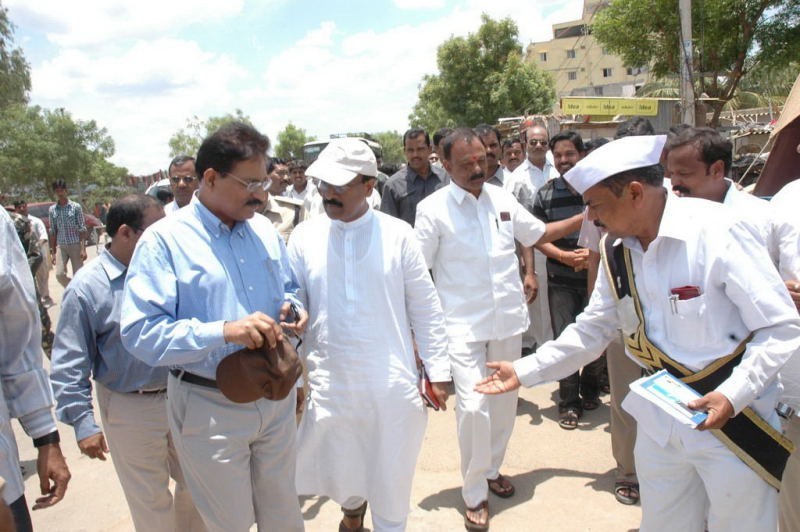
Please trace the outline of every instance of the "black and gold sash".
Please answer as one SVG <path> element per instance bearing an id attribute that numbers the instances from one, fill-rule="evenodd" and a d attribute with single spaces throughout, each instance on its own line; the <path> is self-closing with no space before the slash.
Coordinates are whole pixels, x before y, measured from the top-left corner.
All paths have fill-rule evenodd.
<path id="1" fill-rule="evenodd" d="M 616 246 L 613 238 L 606 235 L 600 245 L 601 254 L 613 293 L 618 301 L 627 296 L 632 298 L 639 325 L 632 334 L 622 334 L 628 352 L 652 370 L 666 369 L 669 373 L 683 381 L 702 395 L 714 390 L 729 377 L 742 358 L 752 334 L 737 346 L 732 353 L 715 361 L 698 372 L 692 371 L 670 357 L 648 339 L 645 330 L 644 314 L 635 284 L 635 279 L 629 250 L 620 243 Z M 788 459 L 794 448 L 792 443 L 748 406 L 742 412 L 727 421 L 722 429 L 712 429 L 711 433 L 746 464 L 775 489 L 780 489 L 782 475 Z"/>

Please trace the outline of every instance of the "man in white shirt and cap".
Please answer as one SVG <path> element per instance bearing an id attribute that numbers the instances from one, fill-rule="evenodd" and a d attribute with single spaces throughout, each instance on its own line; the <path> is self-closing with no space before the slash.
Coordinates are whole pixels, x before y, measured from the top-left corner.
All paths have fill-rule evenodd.
<path id="1" fill-rule="evenodd" d="M 589 219 L 605 227 L 609 234 L 601 245 L 602 261 L 595 289 L 588 307 L 557 339 L 542 346 L 534 356 L 513 363 L 504 362 L 487 364 L 496 372 L 475 387 L 482 393 L 496 394 L 560 378 L 597 356 L 621 327 L 628 354 L 649 370 L 665 369 L 694 388 L 700 397 L 688 403 L 688 408 L 708 413 L 706 419 L 695 428 L 681 423 L 640 394 L 629 393 L 623 405 L 637 421 L 636 464 L 641 489 L 642 531 L 686 530 L 691 531 L 774 531 L 777 527 L 777 488 L 792 446 L 779 432 L 779 418 L 774 409 L 781 389 L 776 374 L 800 345 L 800 318 L 763 246 L 754 238 L 750 229 L 721 206 L 689 198 L 677 199 L 662 187 L 663 171 L 658 163 L 666 136 L 643 136 L 619 139 L 592 152 L 565 176 L 587 203 Z"/>
<path id="2" fill-rule="evenodd" d="M 435 192 L 418 205 L 415 228 L 444 309 L 449 351 L 456 392 L 456 414 L 463 481 L 462 495 L 466 506 L 465 523 L 468 530 L 487 530 L 489 523 L 488 490 L 501 497 L 511 497 L 515 490 L 513 484 L 499 472 L 514 423 L 517 400 L 515 394 L 493 398 L 485 398 L 473 390 L 475 384 L 486 375 L 485 361 L 514 360 L 520 356 L 522 333 L 529 327 L 525 303 L 532 298 L 533 268 L 527 268 L 524 285 L 520 281 L 515 241 L 519 241 L 530 258 L 531 245 L 559 238 L 578 229 L 582 216 L 546 225 L 531 214 L 507 191 L 499 187 L 484 184 L 487 179 L 487 151 L 479 135 L 469 128 L 459 128 L 443 140 L 444 165 L 452 178 L 452 183 Z"/>
<path id="3" fill-rule="evenodd" d="M 413 475 L 426 428 L 427 413 L 418 390 L 414 343 L 419 347 L 419 356 L 432 382 L 433 393 L 444 410 L 450 371 L 441 306 L 413 230 L 407 223 L 369 207 L 367 199 L 374 185 L 377 167 L 373 152 L 360 140 L 345 138 L 332 140 L 306 172 L 320 181 L 318 187 L 327 216 L 318 216 L 298 226 L 290 238 L 288 251 L 291 265 L 298 278 L 301 300 L 309 310 L 310 322 L 302 345 L 308 369 L 309 395 L 299 429 L 296 474 L 298 494 L 326 495 L 341 505 L 344 515 L 339 531 L 363 530 L 365 512 L 369 501 L 374 531 L 405 531 Z"/>

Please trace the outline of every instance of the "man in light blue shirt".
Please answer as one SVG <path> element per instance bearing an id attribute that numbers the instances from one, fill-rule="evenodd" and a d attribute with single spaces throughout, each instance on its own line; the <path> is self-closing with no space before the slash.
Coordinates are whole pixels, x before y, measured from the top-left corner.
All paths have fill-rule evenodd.
<path id="1" fill-rule="evenodd" d="M 308 315 L 300 309 L 296 323 L 285 324 L 291 304 L 300 305 L 296 297 L 297 282 L 290 269 L 283 241 L 268 219 L 255 214 L 264 204 L 270 183 L 265 170 L 269 140 L 249 125 L 233 122 L 206 138 L 198 151 L 196 166 L 201 188 L 188 206 L 155 224 L 140 240 L 129 267 L 121 318 L 122 342 L 136 357 L 151 365 L 172 367 L 168 383 L 168 415 L 181 465 L 194 501 L 209 531 L 247 531 L 255 521 L 260 530 L 303 530 L 303 524 L 294 485 L 295 465 L 295 391 L 282 401 L 259 400 L 242 404 L 231 402 L 219 391 L 215 379 L 217 366 L 224 357 L 244 347 L 274 346 L 282 337 L 282 326 L 301 332 Z"/>
<path id="2" fill-rule="evenodd" d="M 158 199 L 140 193 L 117 199 L 108 212 L 107 231 L 112 240 L 95 260 L 88 263 L 77 273 L 64 294 L 52 358 L 51 381 L 56 399 L 56 413 L 61 421 L 73 426 L 81 453 L 105 461 L 105 454 L 110 451 L 137 530 L 170 532 L 174 530 L 203 530 L 202 521 L 194 508 L 183 478 L 170 434 L 166 406 L 167 368 L 153 368 L 130 355 L 120 340 L 119 322 L 126 271 L 137 242 L 147 227 L 165 215 Z M 104 432 L 96 423 L 93 411 L 90 376 L 94 378 Z M 169 489 L 170 477 L 176 481 L 174 498 Z"/>
<path id="3" fill-rule="evenodd" d="M 0 208 L 0 299 L 0 411 L 0 477 L 6 481 L 1 495 L 10 508 L 18 531 L 33 530 L 24 492 L 25 488 L 20 468 L 18 451 L 10 419 L 16 417 L 37 450 L 37 469 L 42 497 L 36 499 L 33 509 L 49 507 L 61 501 L 67 490 L 70 474 L 59 445 L 60 439 L 52 411 L 53 397 L 46 370 L 42 367 L 41 325 L 37 305 L 33 278 L 29 268 L 26 254 L 10 216 L 4 209 Z"/>

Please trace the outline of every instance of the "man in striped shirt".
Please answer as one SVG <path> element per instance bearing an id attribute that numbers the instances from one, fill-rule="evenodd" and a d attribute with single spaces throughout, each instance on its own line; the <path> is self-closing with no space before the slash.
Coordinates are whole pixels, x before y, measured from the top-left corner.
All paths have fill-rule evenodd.
<path id="1" fill-rule="evenodd" d="M 87 234 L 83 212 L 81 206 L 77 203 L 69 200 L 67 188 L 65 181 L 60 179 L 54 182 L 52 186 L 57 199 L 56 204 L 52 205 L 49 210 L 50 233 L 54 237 L 51 243 L 51 258 L 56 267 L 56 276 L 60 284 L 65 288 L 71 279 L 67 274 L 67 261 L 71 262 L 73 275 L 81 268 L 87 257 L 85 246 L 85 241 Z"/>

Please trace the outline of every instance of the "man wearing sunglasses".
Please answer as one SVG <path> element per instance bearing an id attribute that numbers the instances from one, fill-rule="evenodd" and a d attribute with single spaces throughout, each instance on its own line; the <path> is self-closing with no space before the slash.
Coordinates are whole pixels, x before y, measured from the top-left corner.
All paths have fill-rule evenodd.
<path id="1" fill-rule="evenodd" d="M 124 347 L 150 366 L 170 366 L 167 402 L 169 423 L 188 488 L 208 531 L 247 532 L 255 521 L 259 530 L 299 531 L 304 528 L 294 485 L 295 466 L 296 400 L 294 391 L 282 400 L 259 399 L 245 403 L 235 403 L 222 394 L 216 380 L 217 365 L 227 356 L 245 347 L 252 349 L 275 346 L 283 340 L 282 328 L 300 334 L 308 317 L 296 295 L 297 284 L 289 265 L 284 244 L 271 222 L 255 213 L 263 207 L 270 184 L 266 168 L 269 139 L 247 124 L 232 121 L 204 140 L 198 152 L 196 166 L 200 182 L 198 193 L 186 208 L 152 226 L 140 239 L 129 268 L 122 308 L 121 331 Z M 300 310 L 289 320 L 292 304 Z"/>
<path id="2" fill-rule="evenodd" d="M 166 205 L 164 209 L 166 215 L 171 215 L 179 209 L 189 204 L 194 193 L 199 188 L 199 181 L 196 174 L 195 165 L 195 159 L 187 155 L 178 155 L 169 163 L 168 172 L 170 183 L 170 187 L 174 200 Z"/>

